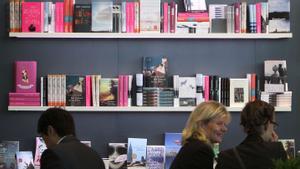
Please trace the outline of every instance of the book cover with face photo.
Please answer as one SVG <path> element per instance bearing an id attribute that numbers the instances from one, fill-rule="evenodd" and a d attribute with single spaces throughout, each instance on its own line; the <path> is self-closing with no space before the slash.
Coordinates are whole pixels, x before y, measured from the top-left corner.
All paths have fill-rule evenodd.
<path id="1" fill-rule="evenodd" d="M 265 84 L 264 82 L 265 91 L 268 92 L 278 93 L 279 92 L 281 93 L 285 91 L 288 91 L 287 86 L 287 67 L 286 60 L 265 60 L 264 63 L 264 70 Z"/>
<path id="2" fill-rule="evenodd" d="M 127 143 L 109 143 L 108 146 L 108 165 L 109 169 L 127 169 Z"/>

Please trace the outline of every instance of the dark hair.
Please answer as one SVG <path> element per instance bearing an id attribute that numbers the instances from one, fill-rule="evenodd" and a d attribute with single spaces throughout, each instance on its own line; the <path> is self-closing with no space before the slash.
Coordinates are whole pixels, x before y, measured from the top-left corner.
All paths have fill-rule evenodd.
<path id="1" fill-rule="evenodd" d="M 274 112 L 274 107 L 268 103 L 260 100 L 254 100 L 256 101 L 248 102 L 246 105 L 243 109 L 241 113 L 241 123 L 240 123 L 244 128 L 245 132 L 248 134 L 256 134 L 261 135 L 262 133 L 267 127 L 267 122 L 271 121 L 273 120 Z M 262 128 L 264 125 L 264 130 Z"/>
<path id="2" fill-rule="evenodd" d="M 58 136 L 62 137 L 66 135 L 74 135 L 75 137 L 75 127 L 73 118 L 69 112 L 61 108 L 49 108 L 41 115 L 38 121 L 37 131 L 39 134 L 43 134 L 47 135 L 47 130 L 50 125 L 53 127 L 58 135 Z"/>

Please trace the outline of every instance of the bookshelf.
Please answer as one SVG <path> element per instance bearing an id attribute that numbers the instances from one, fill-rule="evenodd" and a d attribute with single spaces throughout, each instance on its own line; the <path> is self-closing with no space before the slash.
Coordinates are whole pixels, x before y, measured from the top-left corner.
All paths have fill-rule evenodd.
<path id="1" fill-rule="evenodd" d="M 186 112 L 190 112 L 195 108 L 193 107 L 107 107 L 105 106 L 101 107 L 74 107 L 68 106 L 64 108 L 69 111 L 86 112 Z M 8 110 L 11 111 L 44 111 L 50 107 L 46 106 L 8 106 Z M 291 111 L 291 107 L 275 107 L 275 111 L 278 112 L 289 112 Z M 242 111 L 242 107 L 227 107 L 227 110 L 231 112 L 238 112 Z"/>
<path id="2" fill-rule="evenodd" d="M 93 32 L 85 33 L 34 33 L 14 32 L 10 32 L 8 37 L 15 38 L 85 38 L 90 39 L 88 38 L 109 39 L 164 39 L 285 39 L 293 37 L 292 33 L 269 33 L 267 34 L 263 33 L 259 34 L 251 33 L 219 33 L 197 34 L 187 34 L 165 33 L 91 33 Z"/>

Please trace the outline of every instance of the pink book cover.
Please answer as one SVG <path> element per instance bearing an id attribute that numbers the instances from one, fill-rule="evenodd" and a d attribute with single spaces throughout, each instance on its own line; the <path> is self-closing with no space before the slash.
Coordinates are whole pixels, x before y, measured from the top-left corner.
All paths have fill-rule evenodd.
<path id="1" fill-rule="evenodd" d="M 9 101 L 9 106 L 40 106 L 40 101 L 31 101 L 33 102 L 28 101 L 24 102 L 26 101 Z"/>
<path id="2" fill-rule="evenodd" d="M 135 18 L 135 2 L 131 2 L 130 5 L 130 14 L 131 12 L 130 19 L 130 32 L 133 33 L 134 32 Z"/>
<path id="3" fill-rule="evenodd" d="M 22 32 L 41 32 L 41 14 L 42 16 L 41 9 L 41 2 L 22 2 Z"/>
<path id="4" fill-rule="evenodd" d="M 209 82 L 209 77 L 210 76 L 206 75 L 204 77 L 205 86 L 204 84 L 204 95 L 205 101 L 208 101 L 209 99 L 209 93 L 210 89 Z"/>
<path id="5" fill-rule="evenodd" d="M 86 75 L 86 82 L 85 80 L 86 84 L 86 96 L 85 94 L 86 98 L 86 106 L 91 106 L 91 76 L 90 75 Z"/>
<path id="6" fill-rule="evenodd" d="M 164 2 L 163 5 L 163 31 L 164 33 L 168 33 L 168 16 L 169 18 L 168 13 L 168 2 Z"/>
<path id="7" fill-rule="evenodd" d="M 127 108 L 128 104 L 128 91 L 129 79 L 129 75 L 124 75 L 123 79 L 124 83 L 123 89 L 124 97 L 123 96 L 124 100 L 123 98 L 124 103 L 124 107 L 125 105 Z"/>
<path id="8" fill-rule="evenodd" d="M 63 25 L 64 27 L 63 19 L 63 15 L 64 3 L 62 2 L 56 2 L 55 5 L 55 32 L 63 32 Z"/>
<path id="9" fill-rule="evenodd" d="M 241 24 L 240 19 L 240 4 L 241 3 L 238 2 L 234 3 L 234 24 L 235 22 L 234 26 L 235 25 L 234 27 L 235 33 L 240 33 L 240 22 Z"/>
<path id="10" fill-rule="evenodd" d="M 119 77 L 119 84 L 118 89 L 119 87 L 118 92 L 118 106 L 124 106 L 124 98 L 123 100 L 124 94 L 124 86 L 123 88 L 124 84 L 124 77 L 123 75 L 119 75 L 118 79 Z"/>
<path id="11" fill-rule="evenodd" d="M 129 33 L 130 33 L 130 16 L 131 18 L 130 14 L 131 16 L 130 10 L 130 6 L 131 2 L 126 2 L 126 32 Z"/>
<path id="12" fill-rule="evenodd" d="M 31 98 L 30 96 L 29 98 L 23 97 L 9 97 L 9 102 L 35 102 L 40 101 L 40 98 L 36 97 Z"/>
<path id="13" fill-rule="evenodd" d="M 204 18 L 208 17 L 209 17 L 209 16 L 208 12 L 178 12 L 178 17 L 206 17 Z"/>
<path id="14" fill-rule="evenodd" d="M 19 93 L 36 93 L 36 89 L 37 73 L 37 62 L 35 61 L 16 61 L 15 64 L 15 84 L 16 92 Z"/>
<path id="15" fill-rule="evenodd" d="M 261 3 L 256 3 L 256 28 L 257 32 L 255 33 L 261 33 Z"/>
<path id="16" fill-rule="evenodd" d="M 40 93 L 20 93 L 10 92 L 9 95 L 9 97 L 18 97 L 29 98 L 32 97 L 30 98 L 40 97 Z"/>

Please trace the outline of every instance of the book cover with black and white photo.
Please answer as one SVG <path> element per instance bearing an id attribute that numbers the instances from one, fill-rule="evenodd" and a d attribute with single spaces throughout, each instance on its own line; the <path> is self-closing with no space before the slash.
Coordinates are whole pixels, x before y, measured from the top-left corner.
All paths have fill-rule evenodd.
<path id="1" fill-rule="evenodd" d="M 275 33 L 286 32 L 290 32 L 290 0 L 270 0 L 268 1 L 269 19 L 269 33 Z"/>
<path id="2" fill-rule="evenodd" d="M 264 86 L 265 92 L 277 93 L 281 93 L 287 91 L 288 91 L 287 72 L 287 67 L 286 60 L 265 60 L 264 63 L 264 71 L 265 81 Z"/>

